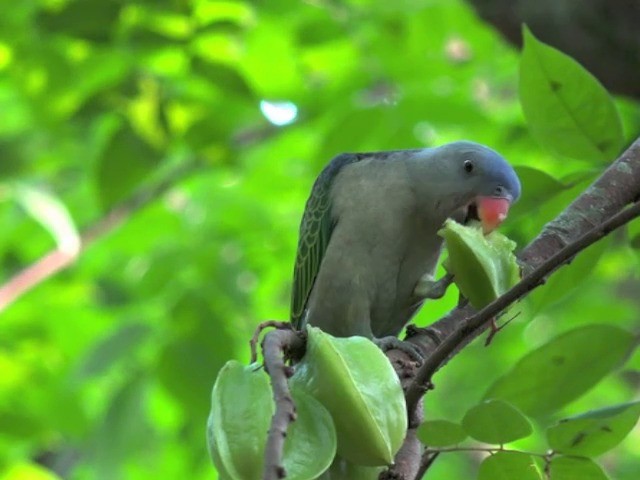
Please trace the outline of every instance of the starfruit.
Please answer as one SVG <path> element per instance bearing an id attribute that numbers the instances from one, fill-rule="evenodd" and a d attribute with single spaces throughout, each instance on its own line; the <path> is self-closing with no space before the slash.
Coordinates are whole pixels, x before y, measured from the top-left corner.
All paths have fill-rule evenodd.
<path id="1" fill-rule="evenodd" d="M 407 417 L 405 400 L 399 379 L 387 358 L 373 342 L 363 337 L 336 338 L 314 327 L 307 326 L 308 336 L 306 354 L 297 367 L 291 383 L 301 387 L 316 398 L 329 410 L 335 423 L 338 441 L 338 455 L 350 462 L 364 466 L 379 466 L 391 464 L 395 454 L 402 444 L 407 428 Z"/>
<path id="2" fill-rule="evenodd" d="M 505 236 L 496 231 L 485 236 L 480 226 L 473 225 L 465 226 L 449 219 L 439 233 L 445 240 L 449 256 L 444 265 L 447 270 L 454 275 L 454 280 L 460 291 L 469 301 L 474 308 L 480 309 L 490 303 L 508 290 L 519 281 L 520 277 L 519 269 L 513 251 L 515 247 L 515 243 Z"/>
<path id="3" fill-rule="evenodd" d="M 257 364 L 245 366 L 235 361 L 229 361 L 221 370 L 213 387 L 211 410 L 207 426 L 207 438 L 211 457 L 221 480 L 260 480 L 263 474 L 265 449 L 268 431 L 275 408 L 268 376 Z M 297 388 L 292 388 L 292 396 L 296 405 L 297 419 L 289 425 L 288 433 L 285 443 L 283 462 L 289 480 L 312 480 L 328 468 L 335 455 L 336 437 L 333 421 L 328 411 L 316 399 Z"/>
<path id="4" fill-rule="evenodd" d="M 374 467 L 357 465 L 337 456 L 336 456 L 329 469 L 322 474 L 317 480 L 378 480 L 380 474 L 386 467 L 382 466 Z"/>

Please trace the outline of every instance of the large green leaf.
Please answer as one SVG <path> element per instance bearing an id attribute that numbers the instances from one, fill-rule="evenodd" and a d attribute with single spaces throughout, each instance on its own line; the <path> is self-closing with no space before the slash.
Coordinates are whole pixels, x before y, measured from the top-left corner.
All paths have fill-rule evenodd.
<path id="1" fill-rule="evenodd" d="M 524 47 L 521 58 L 519 88 L 521 105 L 532 133 L 541 144 L 556 154 L 589 161 L 611 161 L 620 152 L 624 141 L 621 120 L 615 105 L 605 88 L 588 72 L 574 60 L 561 52 L 537 40 L 527 27 L 523 27 Z"/>
<path id="2" fill-rule="evenodd" d="M 640 250 L 640 219 L 636 219 L 628 224 L 628 236 L 630 243 L 631 247 L 637 250 Z"/>
<path id="3" fill-rule="evenodd" d="M 296 95 L 302 87 L 302 78 L 298 61 L 299 57 L 292 33 L 288 23 L 277 22 L 275 18 L 270 22 L 263 22 L 256 25 L 247 33 L 243 59 L 240 64 L 247 80 L 251 85 L 254 91 L 258 92 L 262 97 L 271 100 L 286 99 Z"/>
<path id="4" fill-rule="evenodd" d="M 516 452 L 501 451 L 489 456 L 481 463 L 477 480 L 540 480 L 543 478 L 539 468 L 532 456 L 524 453 Z"/>
<path id="5" fill-rule="evenodd" d="M 551 427 L 547 430 L 547 436 L 550 448 L 563 454 L 590 457 L 597 456 L 611 449 L 621 442 L 630 432 L 636 424 L 640 415 L 640 401 L 587 412 L 581 415 L 561 420 L 558 424 Z"/>
<path id="6" fill-rule="evenodd" d="M 549 471 L 551 480 L 608 480 L 607 476 L 600 466 L 591 460 L 586 458 L 578 458 L 561 456 L 553 459 L 550 464 Z"/>
<path id="7" fill-rule="evenodd" d="M 142 452 L 152 446 L 153 439 L 151 426 L 144 407 L 147 394 L 147 383 L 146 379 L 139 377 L 130 380 L 120 389 L 112 400 L 99 428 L 99 430 L 93 438 L 93 460 L 99 472 L 98 478 L 119 478 L 125 460 L 131 451 Z"/>
<path id="8" fill-rule="evenodd" d="M 454 445 L 458 444 L 466 438 L 467 434 L 460 424 L 444 420 L 432 420 L 423 422 L 418 429 L 417 433 L 418 437 L 423 444 L 432 447 L 440 447 Z"/>
<path id="9" fill-rule="evenodd" d="M 95 41 L 107 41 L 113 32 L 113 27 L 122 9 L 122 5 L 115 1 L 105 1 L 101 2 L 78 0 L 65 2 L 64 7 L 60 9 L 50 9 L 53 11 L 42 11 L 36 19 L 40 28 L 54 32 L 63 32 L 68 35 L 76 36 Z"/>
<path id="10" fill-rule="evenodd" d="M 120 128 L 112 137 L 100 157 L 97 169 L 97 185 L 99 198 L 104 211 L 108 209 L 131 193 L 159 164 L 161 159 L 161 154 L 135 134 L 132 129 L 125 125 Z"/>
<path id="11" fill-rule="evenodd" d="M 515 204 L 509 213 L 509 220 L 521 215 L 530 215 L 559 193 L 571 187 L 543 171 L 535 168 L 524 166 L 516 166 L 515 170 L 523 186 L 522 196 Z"/>
<path id="12" fill-rule="evenodd" d="M 580 286 L 590 279 L 598 263 L 603 255 L 607 250 L 611 240 L 609 238 L 605 238 L 590 246 L 585 250 L 581 251 L 569 264 L 565 264 L 552 274 L 543 285 L 538 287 L 525 299 L 534 313 L 552 307 L 557 303 L 569 299 L 571 294 L 579 292 Z"/>
<path id="13" fill-rule="evenodd" d="M 526 437 L 532 433 L 533 429 L 528 419 L 514 407 L 505 401 L 499 400 L 488 400 L 480 404 L 474 406 L 467 411 L 462 421 L 462 425 L 466 432 L 473 438 L 482 442 L 494 444 L 505 444 Z"/>
<path id="14" fill-rule="evenodd" d="M 160 351 L 157 358 L 157 366 L 159 379 L 165 387 L 190 413 L 188 418 L 191 423 L 203 424 L 209 410 L 209 393 L 218 371 L 229 358 L 233 358 L 235 343 L 224 322 L 216 313 L 209 301 L 198 291 L 184 294 L 172 309 L 168 312 L 174 323 L 175 327 L 170 334 L 167 342 Z"/>
<path id="15" fill-rule="evenodd" d="M 151 332 L 151 327 L 147 325 L 139 323 L 133 323 L 124 325 L 114 331 L 112 334 L 105 337 L 94 345 L 79 365 L 76 374 L 80 380 L 86 380 L 90 377 L 99 375 L 104 373 L 117 362 L 125 358 L 129 361 L 139 348 L 146 344 L 146 341 Z"/>
<path id="16" fill-rule="evenodd" d="M 627 357 L 634 341 L 633 335 L 617 327 L 606 325 L 589 325 L 571 331 L 559 336 L 520 359 L 511 370 L 494 382 L 485 393 L 485 398 L 498 398 L 506 400 L 516 406 L 527 415 L 542 416 L 550 414 L 585 393 L 594 386 L 605 376 L 620 366 Z"/>

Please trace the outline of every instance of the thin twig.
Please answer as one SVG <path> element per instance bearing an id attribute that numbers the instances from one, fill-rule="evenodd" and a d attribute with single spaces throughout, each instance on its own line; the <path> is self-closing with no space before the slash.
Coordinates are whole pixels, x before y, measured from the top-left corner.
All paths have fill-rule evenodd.
<path id="1" fill-rule="evenodd" d="M 253 335 L 250 341 L 251 363 L 257 362 L 258 355 L 257 352 L 257 346 L 259 342 L 259 338 L 262 332 L 267 328 L 272 328 L 290 330 L 293 328 L 292 323 L 284 321 L 269 320 L 260 323 L 255 330 Z"/>
<path id="2" fill-rule="evenodd" d="M 435 461 L 441 453 L 437 451 L 433 452 L 426 449 L 421 458 L 420 467 L 415 477 L 415 480 L 420 480 Z"/>
<path id="3" fill-rule="evenodd" d="M 554 454 L 554 451 L 541 453 L 523 450 L 498 447 L 447 447 L 443 448 L 426 448 L 424 454 L 434 454 L 456 452 L 481 452 L 493 454 L 499 452 L 506 452 L 519 453 L 539 457 L 544 459 L 548 458 L 550 454 Z"/>
<path id="4" fill-rule="evenodd" d="M 264 338 L 262 344 L 265 367 L 270 377 L 275 405 L 275 412 L 272 418 L 265 449 L 265 456 L 263 480 L 278 480 L 286 477 L 286 472 L 282 461 L 283 457 L 284 444 L 289 424 L 297 419 L 295 405 L 288 386 L 288 379 L 293 373 L 293 369 L 285 364 L 284 357 L 287 351 L 304 348 L 304 339 L 295 330 L 288 330 L 276 330 L 268 333 Z"/>
<path id="5" fill-rule="evenodd" d="M 467 336 L 473 334 L 476 330 L 481 328 L 494 316 L 541 284 L 546 277 L 572 258 L 578 253 L 616 229 L 632 220 L 640 215 L 640 202 L 621 211 L 602 224 L 593 228 L 574 242 L 565 246 L 527 275 L 511 289 L 465 321 L 461 327 L 445 339 L 425 361 L 419 369 L 413 382 L 407 391 L 406 397 L 408 411 L 411 412 L 416 406 L 433 374 Z"/>
<path id="6" fill-rule="evenodd" d="M 176 185 L 180 181 L 200 169 L 203 164 L 201 160 L 196 158 L 185 162 L 177 166 L 156 183 L 141 188 L 115 206 L 103 217 L 98 220 L 83 231 L 80 236 L 80 250 L 73 255 L 56 248 L 13 276 L 0 287 L 0 313 L 24 294 L 48 278 L 73 264 L 81 252 L 96 240 L 117 227 L 137 212 L 161 196 Z"/>

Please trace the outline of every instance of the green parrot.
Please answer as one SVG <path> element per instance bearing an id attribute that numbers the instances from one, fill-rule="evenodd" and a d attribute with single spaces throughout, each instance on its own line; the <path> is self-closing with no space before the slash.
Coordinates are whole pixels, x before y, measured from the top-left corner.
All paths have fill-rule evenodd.
<path id="1" fill-rule="evenodd" d="M 436 234 L 448 217 L 463 222 L 473 219 L 480 220 L 486 232 L 493 230 L 506 218 L 510 205 L 520 197 L 521 186 L 516 173 L 503 157 L 488 147 L 468 141 L 460 141 L 433 148 L 382 152 L 341 154 L 330 162 L 315 181 L 301 221 L 292 295 L 291 322 L 298 329 L 309 323 L 333 335 L 342 337 L 359 335 L 371 338 L 384 348 L 398 348 L 397 336 L 425 301 L 424 278 L 433 278 L 444 240 Z"/>

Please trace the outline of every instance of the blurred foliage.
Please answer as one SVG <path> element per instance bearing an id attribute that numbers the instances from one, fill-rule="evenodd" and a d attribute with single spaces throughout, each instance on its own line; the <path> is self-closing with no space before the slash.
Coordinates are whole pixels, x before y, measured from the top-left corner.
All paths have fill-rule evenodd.
<path id="1" fill-rule="evenodd" d="M 173 169 L 195 161 L 202 166 L 89 248 L 71 268 L 47 280 L 6 309 L 0 318 L 0 479 L 47 479 L 180 478 L 215 479 L 207 452 L 204 431 L 213 381 L 219 368 L 230 358 L 248 360 L 248 337 L 260 320 L 286 319 L 298 223 L 312 181 L 326 161 L 339 152 L 423 147 L 463 138 L 491 145 L 517 165 L 525 190 L 503 230 L 522 247 L 602 170 L 604 163 L 563 158 L 542 150 L 528 132 L 518 102 L 518 56 L 460 0 L 310 1 L 275 0 L 250 2 L 195 0 L 28 0 L 13 3 L 0 17 L 0 246 L 3 282 L 54 247 L 76 245 L 77 235 L 136 190 L 172 176 Z M 608 323 L 632 332 L 639 330 L 638 256 L 627 244 L 625 232 L 618 232 L 607 242 L 591 248 L 570 267 L 566 281 L 553 285 L 552 298 L 535 303 L 495 338 L 489 350 L 476 342 L 454 358 L 435 378 L 437 389 L 426 398 L 427 417 L 458 421 L 469 407 L 479 402 L 488 386 L 528 351 L 579 325 Z M 619 371 L 561 410 L 563 416 L 634 399 L 640 387 L 640 354 L 634 354 Z M 605 468 L 618 479 L 637 479 L 640 433 L 637 428 L 620 447 L 602 458 Z M 438 460 L 428 478 L 470 478 L 481 459 L 453 453 Z M 618 98 L 627 143 L 640 132 L 640 113 L 635 103 Z M 455 304 L 458 295 L 453 291 L 419 313 L 418 324 L 432 322 Z M 53 213 L 44 213 L 33 201 L 45 202 Z M 638 219 L 630 227 L 637 248 Z"/>

